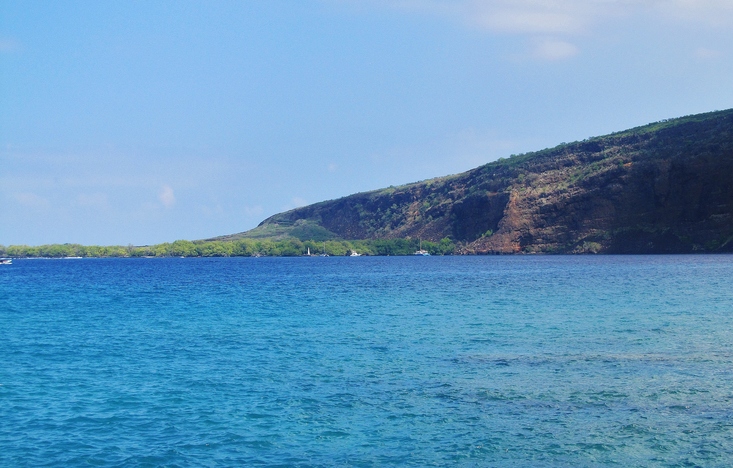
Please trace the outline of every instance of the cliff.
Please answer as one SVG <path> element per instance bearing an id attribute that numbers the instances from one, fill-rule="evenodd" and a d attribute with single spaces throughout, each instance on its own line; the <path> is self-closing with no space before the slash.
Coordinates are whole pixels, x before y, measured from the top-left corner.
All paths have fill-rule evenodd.
<path id="1" fill-rule="evenodd" d="M 296 209 L 269 217 L 253 230 L 218 239 L 232 239 L 244 237 L 297 237 L 303 240 L 401 238 L 418 238 L 435 241 L 448 237 L 459 245 L 459 253 L 654 253 L 733 252 L 733 109 L 668 120 L 608 135 L 496 161 L 461 174 L 349 196 Z"/>

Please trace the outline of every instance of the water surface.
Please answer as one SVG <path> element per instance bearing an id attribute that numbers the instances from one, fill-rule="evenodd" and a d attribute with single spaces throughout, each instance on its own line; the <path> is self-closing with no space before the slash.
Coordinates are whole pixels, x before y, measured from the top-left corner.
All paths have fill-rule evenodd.
<path id="1" fill-rule="evenodd" d="M 733 458 L 733 256 L 668 256 L 422 257 L 18 260 L 0 272 L 0 465 L 232 466 L 239 465 L 320 466 L 446 465 L 489 466 L 727 466 Z"/>

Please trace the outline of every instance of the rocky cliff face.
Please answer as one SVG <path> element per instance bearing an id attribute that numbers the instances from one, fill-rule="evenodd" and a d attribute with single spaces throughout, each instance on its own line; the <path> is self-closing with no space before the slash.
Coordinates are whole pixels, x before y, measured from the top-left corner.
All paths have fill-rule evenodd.
<path id="1" fill-rule="evenodd" d="M 733 109 L 676 119 L 494 162 L 461 174 L 372 192 L 358 194 L 297 209 L 268 218 L 255 230 L 235 236 L 254 237 L 275 230 L 288 236 L 299 232 L 350 239 L 418 237 L 435 242 L 447 236 L 458 243 L 460 253 L 668 253 L 733 251 Z"/>

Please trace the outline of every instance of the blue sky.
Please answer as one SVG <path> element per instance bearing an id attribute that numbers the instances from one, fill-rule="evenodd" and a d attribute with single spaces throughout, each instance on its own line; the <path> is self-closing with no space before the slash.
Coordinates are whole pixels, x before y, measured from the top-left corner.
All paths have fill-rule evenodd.
<path id="1" fill-rule="evenodd" d="M 184 239 L 198 239 L 248 230 L 272 214 L 294 207 L 363 191 L 460 172 L 511 154 L 535 150 L 672 117 L 733 107 L 733 1 L 727 0 L 475 0 L 124 1 L 44 2 L 3 0 L 0 11 L 0 245 L 62 243 L 142 245 Z"/>

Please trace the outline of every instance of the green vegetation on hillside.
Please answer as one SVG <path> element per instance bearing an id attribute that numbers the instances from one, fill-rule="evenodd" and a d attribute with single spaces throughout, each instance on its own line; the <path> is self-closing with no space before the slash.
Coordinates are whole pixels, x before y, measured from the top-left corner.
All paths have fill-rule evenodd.
<path id="1" fill-rule="evenodd" d="M 319 241 L 311 240 L 303 241 L 293 238 L 279 240 L 267 239 L 240 239 L 232 241 L 192 241 L 182 240 L 149 246 L 85 246 L 77 244 L 56 244 L 37 246 L 13 245 L 6 247 L 0 245 L 0 257 L 27 258 L 55 258 L 76 257 L 91 258 L 120 257 L 214 257 L 301 256 L 306 255 L 309 250 L 312 256 L 324 253 L 330 256 L 344 256 L 356 252 L 363 255 L 391 256 L 412 255 L 420 246 L 418 239 L 364 240 L 337 240 Z M 444 239 L 439 242 L 422 242 L 422 248 L 434 255 L 451 255 L 457 247 L 448 239 Z"/>

